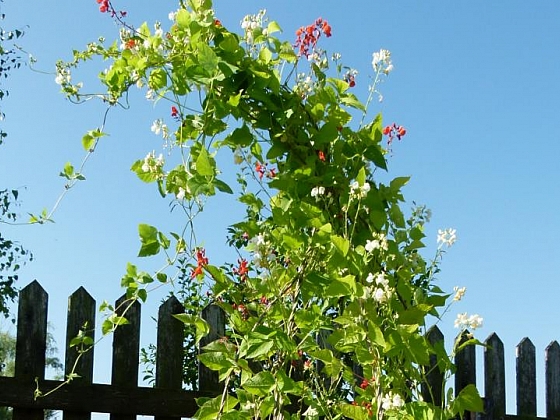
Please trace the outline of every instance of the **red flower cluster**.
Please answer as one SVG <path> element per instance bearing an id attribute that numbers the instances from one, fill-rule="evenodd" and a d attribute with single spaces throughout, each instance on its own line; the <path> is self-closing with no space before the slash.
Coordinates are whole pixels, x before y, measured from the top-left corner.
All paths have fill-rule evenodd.
<path id="1" fill-rule="evenodd" d="M 179 113 L 178 109 L 174 106 L 172 106 L 171 109 L 171 116 L 174 118 L 178 118 L 179 114 Z"/>
<path id="2" fill-rule="evenodd" d="M 110 7 L 109 0 L 97 0 L 97 3 L 100 4 L 99 9 L 100 13 L 104 13 L 108 12 Z"/>
<path id="3" fill-rule="evenodd" d="M 298 55 L 308 57 L 311 51 L 314 50 L 317 43 L 322 33 L 327 37 L 331 37 L 331 27 L 326 20 L 318 18 L 314 23 L 305 27 L 300 27 L 296 32 L 297 38 L 294 47 L 298 49 Z"/>
<path id="4" fill-rule="evenodd" d="M 391 144 L 395 136 L 399 141 L 406 133 L 406 129 L 402 126 L 400 126 L 395 123 L 391 124 L 393 125 L 386 126 L 383 130 L 383 134 L 388 136 L 388 145 L 392 145 Z"/>
<path id="5" fill-rule="evenodd" d="M 215 19 L 214 21 L 214 25 L 217 27 L 221 27 L 222 25 L 221 21 L 219 19 Z"/>
<path id="6" fill-rule="evenodd" d="M 326 157 L 324 152 L 322 151 L 318 151 L 318 157 L 320 161 L 324 162 L 326 161 Z"/>
<path id="7" fill-rule="evenodd" d="M 203 274 L 203 268 L 209 263 L 208 259 L 205 255 L 205 251 L 203 248 L 199 248 L 196 253 L 197 261 L 197 267 L 192 270 L 191 275 L 191 279 L 193 279 L 198 276 Z"/>
<path id="8" fill-rule="evenodd" d="M 125 42 L 125 49 L 131 49 L 135 47 L 136 45 L 136 40 L 131 38 Z"/>
<path id="9" fill-rule="evenodd" d="M 249 273 L 248 261 L 244 259 L 239 259 L 238 261 L 239 267 L 234 267 L 232 272 L 240 277 L 241 281 L 245 281 L 247 277 L 248 271 Z"/>
<path id="10" fill-rule="evenodd" d="M 255 166 L 255 171 L 256 171 L 258 175 L 260 180 L 266 175 L 266 177 L 271 179 L 275 177 L 276 175 L 276 169 L 271 167 L 270 171 L 267 167 L 266 164 L 262 164 L 258 161 Z"/>
<path id="11" fill-rule="evenodd" d="M 344 77 L 344 81 L 348 83 L 349 87 L 354 87 L 356 84 L 355 79 L 355 75 L 352 73 L 346 73 Z"/>
<path id="12" fill-rule="evenodd" d="M 100 3 L 99 10 L 102 13 L 110 13 L 111 17 L 115 17 L 118 13 L 119 17 L 119 18 L 123 18 L 127 16 L 127 12 L 125 11 L 121 11 L 117 12 L 113 7 L 109 0 L 96 0 L 99 5 Z"/>

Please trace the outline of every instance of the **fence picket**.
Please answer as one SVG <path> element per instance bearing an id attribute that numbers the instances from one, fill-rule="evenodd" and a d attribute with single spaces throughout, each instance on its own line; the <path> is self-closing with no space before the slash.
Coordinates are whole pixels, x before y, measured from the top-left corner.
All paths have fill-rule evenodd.
<path id="1" fill-rule="evenodd" d="M 208 344 L 225 336 L 225 313 L 218 305 L 210 305 L 203 309 L 202 314 L 203 319 L 207 322 L 210 328 L 209 334 L 205 337 L 201 339 L 199 347 L 201 349 Z M 209 369 L 201 363 L 199 363 L 199 391 L 204 392 L 220 392 L 223 388 L 223 384 L 220 383 L 218 372 Z"/>
<path id="2" fill-rule="evenodd" d="M 516 380 L 517 394 L 517 415 L 532 416 L 536 416 L 536 377 L 535 354 L 535 347 L 531 341 L 526 336 L 518 345 L 516 349 L 517 356 L 516 359 L 516 372 L 517 376 Z"/>
<path id="3" fill-rule="evenodd" d="M 184 306 L 178 301 L 176 297 L 172 296 L 163 304 L 159 307 L 156 353 L 156 365 L 155 386 L 159 388 L 174 389 L 182 389 L 183 363 L 184 324 L 172 316 L 184 312 Z M 155 420 L 180 420 L 180 417 L 172 417 L 156 416 Z"/>
<path id="4" fill-rule="evenodd" d="M 95 301 L 82 286 L 69 297 L 68 320 L 66 339 L 65 373 L 70 374 L 75 364 L 75 372 L 81 376 L 51 394 L 35 399 L 33 395 L 37 387 L 43 391 L 59 387 L 63 381 L 44 380 L 47 333 L 47 294 L 35 280 L 20 292 L 17 331 L 15 377 L 0 377 L 0 405 L 14 407 L 13 420 L 43 420 L 43 409 L 63 410 L 64 420 L 90 420 L 92 411 L 110 413 L 111 420 L 131 420 L 142 414 L 154 416 L 156 420 L 178 420 L 183 417 L 192 417 L 197 410 L 196 398 L 203 396 L 215 396 L 222 392 L 223 386 L 218 380 L 218 374 L 199 363 L 199 391 L 186 391 L 182 389 L 182 373 L 184 324 L 172 316 L 183 312 L 183 307 L 174 296 L 159 307 L 155 388 L 138 387 L 140 315 L 140 305 L 137 301 L 132 304 L 123 295 L 116 303 L 117 313 L 124 315 L 129 323 L 116 329 L 113 339 L 112 385 L 93 384 L 93 349 L 79 357 L 75 349 L 68 349 L 69 343 L 85 325 L 95 326 Z M 517 415 L 506 415 L 504 346 L 497 334 L 491 334 L 485 342 L 484 358 L 485 414 L 466 413 L 466 418 L 521 420 L 529 418 L 547 420 L 536 417 L 536 381 L 535 348 L 530 339 L 524 338 L 516 348 Z M 547 419 L 560 419 L 560 345 L 554 340 L 545 350 L 546 408 Z M 427 383 L 422 385 L 422 398 L 439 406 L 443 397 L 443 374 L 437 366 L 437 352 L 445 351 L 443 334 L 436 326 L 427 332 L 427 338 L 436 353 L 430 355 L 430 365 L 424 368 Z M 468 385 L 476 383 L 476 359 L 475 346 L 467 346 L 456 354 L 455 395 Z M 205 308 L 202 315 L 210 327 L 210 333 L 200 341 L 199 350 L 214 340 L 221 339 L 225 334 L 225 314 L 220 307 L 212 305 Z M 471 336 L 466 330 L 459 338 L 462 344 Z M 326 337 L 321 336 L 317 341 L 326 346 Z M 86 333 L 93 338 L 93 329 Z M 364 375 L 355 370 L 358 378 Z"/>
<path id="5" fill-rule="evenodd" d="M 15 368 L 15 379 L 23 381 L 34 381 L 36 377 L 40 380 L 44 379 L 45 369 L 47 326 L 48 295 L 36 280 L 20 291 L 18 311 Z M 44 416 L 43 410 L 39 409 L 15 407 L 13 411 L 13 420 L 43 420 Z"/>
<path id="6" fill-rule="evenodd" d="M 430 354 L 430 365 L 424 368 L 426 379 L 426 383 L 423 383 L 421 387 L 422 396 L 425 401 L 430 402 L 441 407 L 442 402 L 443 382 L 444 381 L 443 374 L 437 365 L 437 354 L 433 354 Z M 438 326 L 434 326 L 429 329 L 426 336 L 428 341 L 434 350 L 437 348 L 444 349 L 444 337 Z"/>
<path id="7" fill-rule="evenodd" d="M 545 350 L 545 372 L 546 394 L 546 416 L 552 418 L 560 418 L 560 347 L 557 341 L 554 341 L 549 344 Z"/>
<path id="8" fill-rule="evenodd" d="M 112 384 L 130 388 L 138 387 L 139 349 L 140 341 L 139 337 L 140 329 L 140 304 L 137 300 L 131 305 L 125 295 L 116 301 L 115 306 L 118 316 L 124 316 L 128 322 L 127 324 L 120 326 L 115 330 L 113 340 L 113 347 Z M 110 420 L 135 420 L 137 416 L 122 414 L 111 414 Z"/>
<path id="9" fill-rule="evenodd" d="M 499 419 L 506 415 L 505 367 L 504 356 L 504 348 L 502 340 L 494 333 L 489 336 L 485 342 L 484 355 L 484 364 L 485 406 L 486 416 L 491 419 Z"/>
<path id="10" fill-rule="evenodd" d="M 94 356 L 94 348 L 92 347 L 80 356 L 77 347 L 70 347 L 70 343 L 73 338 L 77 337 L 81 330 L 86 328 L 85 334 L 95 340 L 95 319 L 96 305 L 95 301 L 82 286 L 69 297 L 66 336 L 65 375 L 74 373 L 80 376 L 72 380 L 78 383 L 87 383 L 91 384 L 93 380 Z M 87 420 L 91 419 L 91 413 L 85 412 L 81 412 L 63 411 L 63 420 Z"/>

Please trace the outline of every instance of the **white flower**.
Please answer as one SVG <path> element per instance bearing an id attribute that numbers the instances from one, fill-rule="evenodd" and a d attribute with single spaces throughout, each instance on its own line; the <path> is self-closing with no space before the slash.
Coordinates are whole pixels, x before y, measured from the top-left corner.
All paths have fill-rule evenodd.
<path id="1" fill-rule="evenodd" d="M 368 240 L 366 241 L 365 250 L 369 253 L 370 253 L 379 248 L 379 241 L 375 240 Z"/>
<path id="2" fill-rule="evenodd" d="M 165 139 L 169 137 L 169 134 L 167 125 L 165 123 L 164 124 L 162 119 L 156 119 L 153 123 L 151 127 L 151 131 L 158 135 L 161 133 L 163 138 Z"/>
<path id="3" fill-rule="evenodd" d="M 386 237 L 383 233 L 375 233 L 372 240 L 366 240 L 365 250 L 369 253 L 373 252 L 374 250 L 378 250 L 387 251 L 388 247 L 388 245 Z"/>
<path id="4" fill-rule="evenodd" d="M 179 186 L 179 191 L 177 192 L 176 197 L 179 200 L 183 200 L 185 197 L 186 192 L 184 188 L 180 187 Z"/>
<path id="5" fill-rule="evenodd" d="M 156 97 L 155 92 L 153 89 L 148 89 L 146 93 L 145 98 L 150 101 L 153 101 L 155 98 Z"/>
<path id="6" fill-rule="evenodd" d="M 170 21 L 175 21 L 177 13 L 177 11 L 173 11 L 168 14 L 168 17 Z"/>
<path id="7" fill-rule="evenodd" d="M 466 292 L 466 287 L 462 287 L 460 288 L 457 286 L 455 286 L 454 289 L 455 295 L 453 299 L 453 301 L 460 301 Z"/>
<path id="8" fill-rule="evenodd" d="M 385 49 L 382 49 L 378 52 L 374 52 L 372 62 L 373 69 L 377 72 L 382 72 L 386 74 L 386 75 L 393 70 L 393 66 L 391 62 L 391 52 Z"/>
<path id="9" fill-rule="evenodd" d="M 374 275 L 371 273 L 369 273 L 366 279 L 366 282 L 369 283 L 373 283 L 374 281 Z"/>
<path id="10" fill-rule="evenodd" d="M 310 406 L 303 414 L 304 417 L 317 417 L 318 415 L 318 410 Z"/>
<path id="11" fill-rule="evenodd" d="M 374 290 L 373 296 L 374 300 L 378 302 L 378 303 L 382 303 L 386 301 L 387 299 L 387 294 L 384 289 L 378 288 Z"/>
<path id="12" fill-rule="evenodd" d="M 438 230 L 437 243 L 441 243 L 443 245 L 450 247 L 456 242 L 457 238 L 456 233 L 456 229 L 453 229 L 449 228 L 444 230 L 440 229 Z"/>
<path id="13" fill-rule="evenodd" d="M 375 278 L 375 283 L 385 288 L 388 288 L 389 282 L 384 273 L 379 273 Z"/>
<path id="14" fill-rule="evenodd" d="M 469 317 L 466 312 L 458 314 L 456 319 L 454 323 L 455 328 L 464 329 L 471 329 L 473 330 L 482 327 L 483 323 L 483 318 L 478 315 L 479 314 L 474 314 Z"/>
<path id="15" fill-rule="evenodd" d="M 483 318 L 481 317 L 477 314 L 474 314 L 470 316 L 468 322 L 469 323 L 469 327 L 474 330 L 475 329 L 482 327 L 483 323 Z"/>
<path id="16" fill-rule="evenodd" d="M 358 181 L 353 181 L 350 185 L 351 195 L 355 196 L 358 198 L 364 198 L 371 189 L 371 188 L 370 184 L 366 182 L 361 186 L 359 185 Z"/>
<path id="17" fill-rule="evenodd" d="M 381 401 L 382 403 L 382 409 L 385 410 L 390 410 L 396 408 L 398 408 L 404 406 L 404 401 L 400 395 L 388 393 L 383 396 Z"/>
<path id="18" fill-rule="evenodd" d="M 325 188 L 322 186 L 318 186 L 320 187 L 314 187 L 311 191 L 311 197 L 315 197 L 318 200 L 320 196 L 325 194 Z"/>

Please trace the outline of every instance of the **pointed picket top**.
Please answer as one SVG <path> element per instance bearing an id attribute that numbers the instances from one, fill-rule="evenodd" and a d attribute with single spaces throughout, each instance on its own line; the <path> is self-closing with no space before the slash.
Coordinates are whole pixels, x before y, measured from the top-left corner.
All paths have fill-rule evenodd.
<path id="1" fill-rule="evenodd" d="M 428 329 L 426 336 L 432 345 L 439 341 L 443 341 L 444 340 L 444 336 L 440 329 L 439 329 L 437 325 L 434 325 Z"/>
<path id="2" fill-rule="evenodd" d="M 516 380 L 517 392 L 517 414 L 527 416 L 536 416 L 536 374 L 535 351 L 535 347 L 529 338 L 525 337 L 520 342 L 516 348 L 516 366 L 517 376 Z"/>
<path id="3" fill-rule="evenodd" d="M 434 353 L 430 355 L 430 364 L 424 368 L 426 383 L 422 383 L 421 390 L 424 401 L 433 402 L 436 406 L 440 406 L 442 402 L 442 394 L 444 377 L 437 364 L 438 356 Z M 440 329 L 435 324 L 426 332 L 426 338 L 433 348 L 437 345 L 444 347 L 444 337 Z"/>
<path id="4" fill-rule="evenodd" d="M 546 412 L 546 416 L 549 418 L 560 418 L 560 346 L 557 341 L 553 341 L 545 348 L 545 362 Z"/>
<path id="5" fill-rule="evenodd" d="M 506 399 L 505 376 L 504 346 L 502 341 L 496 333 L 492 333 L 485 341 L 484 355 L 485 411 L 491 418 L 499 419 L 504 417 L 506 413 Z"/>
<path id="6" fill-rule="evenodd" d="M 157 329 L 156 364 L 155 386 L 160 388 L 181 389 L 182 385 L 183 372 L 182 365 L 183 361 L 184 323 L 172 316 L 177 314 L 184 313 L 184 307 L 175 296 L 171 296 L 159 307 Z"/>
<path id="7" fill-rule="evenodd" d="M 34 296 L 41 297 L 42 299 L 43 296 L 48 297 L 48 295 L 46 292 L 37 280 L 34 280 L 30 283 L 20 291 L 20 299 L 24 296 Z"/>
<path id="8" fill-rule="evenodd" d="M 455 358 L 455 364 L 457 368 L 457 371 L 455 375 L 455 395 L 458 395 L 463 388 L 470 384 L 476 384 L 476 353 L 475 345 L 467 345 L 458 352 Z M 465 330 L 457 336 L 457 342 L 461 344 L 472 338 L 472 334 L 467 330 Z"/>

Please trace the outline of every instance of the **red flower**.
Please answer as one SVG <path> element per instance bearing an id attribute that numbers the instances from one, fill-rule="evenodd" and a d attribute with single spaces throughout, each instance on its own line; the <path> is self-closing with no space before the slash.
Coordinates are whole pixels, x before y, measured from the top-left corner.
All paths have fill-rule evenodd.
<path id="1" fill-rule="evenodd" d="M 241 278 L 242 281 L 246 280 L 249 269 L 247 260 L 243 259 L 239 259 L 238 261 L 239 267 L 233 268 L 233 273 L 237 275 Z"/>
<path id="2" fill-rule="evenodd" d="M 171 109 L 171 115 L 173 118 L 177 118 L 179 114 L 179 113 L 178 109 L 174 106 L 172 106 Z"/>
<path id="3" fill-rule="evenodd" d="M 332 29 L 326 20 L 319 18 L 313 24 L 303 27 L 303 26 L 296 30 L 296 36 L 297 38 L 294 47 L 298 49 L 298 55 L 309 57 L 310 51 L 314 50 L 317 43 L 322 33 L 329 38 L 332 34 Z"/>
<path id="4" fill-rule="evenodd" d="M 364 378 L 360 385 L 361 390 L 362 389 L 366 389 L 369 385 L 369 381 L 368 380 Z"/>
<path id="5" fill-rule="evenodd" d="M 388 135 L 392 131 L 392 127 L 391 126 L 387 126 L 383 129 L 383 133 L 384 135 Z"/>
<path id="6" fill-rule="evenodd" d="M 97 3 L 100 4 L 99 9 L 100 12 L 103 13 L 108 12 L 110 6 L 109 4 L 109 0 L 97 0 Z"/>
<path id="7" fill-rule="evenodd" d="M 222 25 L 221 21 L 219 19 L 215 19 L 214 21 L 214 25 L 218 27 L 221 27 Z"/>
<path id="8" fill-rule="evenodd" d="M 325 155 L 323 151 L 318 151 L 318 156 L 319 160 L 320 160 L 325 163 L 326 159 Z"/>
<path id="9" fill-rule="evenodd" d="M 269 178 L 274 178 L 276 175 L 276 170 L 275 168 L 271 168 L 268 173 L 267 176 Z"/>
<path id="10" fill-rule="evenodd" d="M 261 181 L 263 177 L 266 172 L 266 166 L 261 164 L 260 162 L 257 162 L 255 166 L 255 170 L 258 174 L 260 180 L 261 178 Z"/>
<path id="11" fill-rule="evenodd" d="M 131 49 L 135 47 L 136 43 L 137 42 L 133 39 L 130 39 L 125 42 L 125 49 Z"/>
<path id="12" fill-rule="evenodd" d="M 205 251 L 203 248 L 199 248 L 196 253 L 197 262 L 197 266 L 192 270 L 191 275 L 191 279 L 193 279 L 198 276 L 203 274 L 203 269 L 208 263 L 208 259 L 205 255 Z"/>

